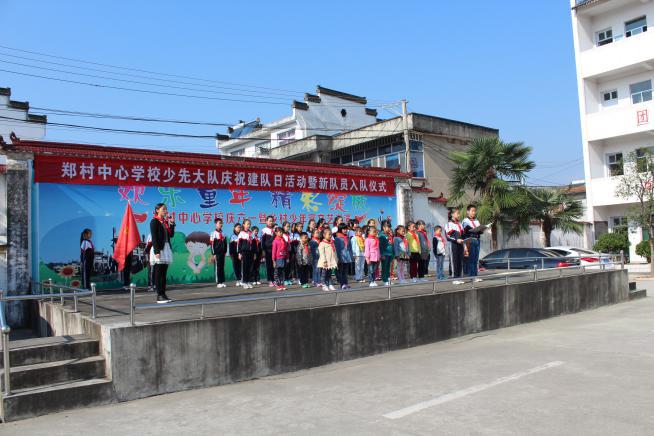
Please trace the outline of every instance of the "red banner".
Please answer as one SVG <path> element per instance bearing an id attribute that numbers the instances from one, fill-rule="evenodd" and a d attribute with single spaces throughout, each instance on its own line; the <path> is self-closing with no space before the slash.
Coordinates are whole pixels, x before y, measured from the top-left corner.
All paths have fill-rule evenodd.
<path id="1" fill-rule="evenodd" d="M 121 186 L 169 186 L 193 188 L 271 190 L 294 192 L 339 192 L 360 195 L 395 196 L 394 181 L 391 177 L 373 177 L 312 173 L 298 169 L 297 171 L 268 169 L 226 168 L 215 166 L 185 165 L 174 163 L 92 159 L 55 156 L 36 156 L 34 166 L 36 183 L 87 184 Z"/>

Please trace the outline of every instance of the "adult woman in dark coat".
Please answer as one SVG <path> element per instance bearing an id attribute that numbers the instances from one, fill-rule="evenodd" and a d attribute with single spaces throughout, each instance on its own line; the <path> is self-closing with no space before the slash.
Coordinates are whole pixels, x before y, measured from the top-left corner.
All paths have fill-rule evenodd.
<path id="1" fill-rule="evenodd" d="M 155 288 L 157 292 L 157 303 L 167 303 L 173 301 L 165 294 L 166 286 L 166 278 L 168 266 L 173 262 L 173 256 L 170 241 L 174 234 L 175 224 L 173 220 L 168 217 L 168 213 L 166 205 L 162 203 L 158 203 L 155 207 L 154 216 L 150 223 L 150 230 L 152 238 L 152 247 L 150 253 L 150 262 L 153 267 L 152 274 Z"/>

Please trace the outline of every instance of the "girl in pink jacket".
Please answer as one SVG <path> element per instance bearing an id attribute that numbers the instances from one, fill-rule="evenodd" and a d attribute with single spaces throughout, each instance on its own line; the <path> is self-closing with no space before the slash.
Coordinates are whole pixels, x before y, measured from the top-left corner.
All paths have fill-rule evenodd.
<path id="1" fill-rule="evenodd" d="M 377 287 L 375 280 L 377 270 L 381 256 L 379 242 L 377 235 L 377 231 L 376 227 L 370 226 L 368 229 L 368 234 L 365 243 L 365 257 L 368 268 L 370 287 Z"/>

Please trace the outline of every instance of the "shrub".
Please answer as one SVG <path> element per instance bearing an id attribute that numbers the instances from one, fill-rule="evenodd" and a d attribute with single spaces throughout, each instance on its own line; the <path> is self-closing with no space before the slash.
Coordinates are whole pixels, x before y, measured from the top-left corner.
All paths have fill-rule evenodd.
<path id="1" fill-rule="evenodd" d="M 621 232 L 617 233 L 606 233 L 602 235 L 597 239 L 593 248 L 596 251 L 604 253 L 608 253 L 619 254 L 622 249 L 627 256 L 629 249 L 629 245 L 628 234 Z"/>
<path id="2" fill-rule="evenodd" d="M 649 241 L 644 240 L 637 244 L 635 251 L 637 255 L 641 256 L 646 258 L 648 263 L 651 261 L 651 257 L 650 246 Z"/>

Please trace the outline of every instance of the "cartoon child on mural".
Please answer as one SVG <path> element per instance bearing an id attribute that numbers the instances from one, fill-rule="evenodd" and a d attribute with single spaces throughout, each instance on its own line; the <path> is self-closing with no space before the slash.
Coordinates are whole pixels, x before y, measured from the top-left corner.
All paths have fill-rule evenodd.
<path id="1" fill-rule="evenodd" d="M 187 264 L 196 275 L 201 274 L 202 270 L 205 266 L 207 262 L 205 256 L 210 245 L 210 236 L 207 232 L 195 231 L 188 235 L 185 240 L 185 244 L 189 252 Z"/>

